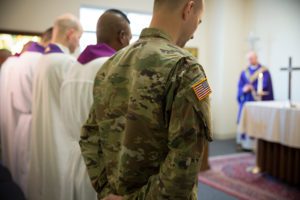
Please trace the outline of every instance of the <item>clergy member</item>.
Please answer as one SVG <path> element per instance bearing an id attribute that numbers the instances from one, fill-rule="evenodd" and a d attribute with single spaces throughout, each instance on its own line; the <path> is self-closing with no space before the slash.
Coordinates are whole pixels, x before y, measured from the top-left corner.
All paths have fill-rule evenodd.
<path id="1" fill-rule="evenodd" d="M 1 67 L 4 62 L 12 55 L 10 51 L 6 49 L 0 49 L 0 78 L 1 76 Z M 1 149 L 2 151 L 1 146 L 1 130 L 0 132 L 0 161 L 1 159 L 2 152 Z M 1 87 L 1 80 L 0 82 L 0 89 Z M 1 118 L 1 113 L 0 116 Z M 0 94 L 1 96 L 1 92 Z"/>
<path id="2" fill-rule="evenodd" d="M 66 161 L 61 158 L 70 150 L 64 147 L 64 127 L 62 123 L 61 112 L 61 107 L 65 105 L 60 105 L 60 91 L 61 85 L 67 73 L 76 60 L 71 54 L 79 47 L 79 40 L 82 34 L 82 28 L 78 19 L 74 16 L 70 14 L 66 14 L 57 18 L 53 27 L 53 37 L 51 42 L 46 49 L 44 54 L 36 65 L 37 69 L 34 79 L 33 85 L 32 114 L 32 130 L 30 152 L 30 156 L 29 199 L 36 200 L 47 200 L 60 199 L 61 189 L 62 173 Z"/>
<path id="3" fill-rule="evenodd" d="M 17 125 L 15 131 L 13 145 L 14 152 L 13 161 L 13 165 L 14 169 L 12 171 L 16 183 L 20 186 L 26 197 L 28 197 L 27 187 L 28 183 L 29 159 L 29 146 L 31 131 L 32 107 L 32 87 L 33 77 L 36 70 L 36 64 L 44 52 L 50 41 L 52 36 L 52 28 L 48 28 L 42 35 L 41 42 L 34 42 L 27 48 L 25 52 L 20 55 L 18 62 L 19 70 L 15 73 L 16 81 L 13 88 L 12 93 L 12 97 L 13 107 L 17 117 Z"/>
<path id="4" fill-rule="evenodd" d="M 13 159 L 12 161 L 13 153 L 13 138 L 17 122 L 17 120 L 12 104 L 12 94 L 11 96 L 12 88 L 16 80 L 15 74 L 17 70 L 17 66 L 16 65 L 19 57 L 15 56 L 11 56 L 2 64 L 0 78 L 0 126 L 1 148 L 1 161 L 3 165 L 9 169 L 13 169 Z"/>
<path id="5" fill-rule="evenodd" d="M 67 160 L 66 172 L 62 175 L 64 176 L 62 185 L 63 189 L 62 195 L 64 200 L 98 199 L 96 193 L 92 186 L 87 173 L 86 166 L 82 157 L 80 148 L 78 142 L 80 139 L 80 134 L 81 126 L 87 118 L 93 101 L 93 91 L 94 80 L 97 72 L 105 61 L 117 51 L 128 45 L 131 38 L 130 22 L 125 14 L 119 10 L 111 9 L 105 12 L 99 19 L 97 25 L 97 45 L 89 45 L 78 58 L 78 62 L 71 68 L 61 89 L 61 98 L 62 112 L 64 125 L 66 126 L 66 137 L 65 146 L 71 151 L 65 155 L 65 160 Z"/>
<path id="6" fill-rule="evenodd" d="M 18 80 L 16 74 L 19 70 L 18 61 L 21 54 L 25 52 L 32 42 L 33 41 L 28 41 L 23 47 L 21 53 L 17 53 L 13 56 L 6 58 L 5 62 L 1 64 L 0 79 L 0 127 L 1 157 L 3 165 L 9 169 L 12 173 L 14 179 L 15 179 L 14 174 L 15 176 L 14 169 L 13 161 L 14 143 L 13 145 L 17 119 L 16 112 L 13 107 L 12 98 L 12 91 L 15 87 L 15 84 Z"/>
<path id="7" fill-rule="evenodd" d="M 13 163 L 14 151 L 15 153 L 14 142 L 15 131 L 17 124 L 17 113 L 13 106 L 13 96 L 12 92 L 15 87 L 15 84 L 19 81 L 16 75 L 20 69 L 19 60 L 19 56 L 26 51 L 33 42 L 29 40 L 23 47 L 20 53 L 15 54 L 14 56 L 10 56 L 2 65 L 1 69 L 0 86 L 0 123 L 1 145 L 1 152 L 3 165 L 9 169 L 12 174 L 13 178 L 16 179 L 15 174 L 15 167 L 16 167 Z"/>
<path id="8" fill-rule="evenodd" d="M 246 102 L 257 101 L 269 101 L 274 100 L 272 84 L 271 75 L 268 69 L 259 63 L 257 54 L 254 52 L 249 52 L 247 56 L 249 62 L 249 66 L 241 73 L 238 85 L 238 94 L 237 99 L 239 104 L 238 121 L 239 122 L 243 106 Z M 253 150 L 255 143 L 255 139 L 251 138 L 245 133 L 237 133 L 237 143 L 244 149 L 249 150 Z"/>
<path id="9" fill-rule="evenodd" d="M 119 50 L 128 45 L 132 37 L 131 33 L 130 26 L 129 27 L 130 22 L 126 15 L 122 11 L 115 9 L 110 9 L 105 12 L 99 19 L 97 25 L 97 32 L 96 30 L 97 38 L 97 45 L 89 45 L 78 58 L 79 63 L 83 64 L 83 65 L 98 58 L 103 57 L 109 57 Z"/>

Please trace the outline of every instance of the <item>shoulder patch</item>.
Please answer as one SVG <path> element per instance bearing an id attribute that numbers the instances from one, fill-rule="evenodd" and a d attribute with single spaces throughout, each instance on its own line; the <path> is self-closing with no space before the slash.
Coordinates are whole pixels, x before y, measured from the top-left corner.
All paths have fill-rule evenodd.
<path id="1" fill-rule="evenodd" d="M 195 83 L 192 87 L 192 90 L 193 88 L 195 94 L 199 101 L 203 100 L 205 98 L 210 94 L 212 93 L 212 91 L 208 83 L 207 78 L 205 78 Z"/>

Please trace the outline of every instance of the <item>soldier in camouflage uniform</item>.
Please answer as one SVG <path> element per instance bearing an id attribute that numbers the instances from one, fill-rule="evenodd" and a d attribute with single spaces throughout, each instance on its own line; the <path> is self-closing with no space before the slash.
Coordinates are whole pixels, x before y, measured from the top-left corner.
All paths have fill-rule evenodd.
<path id="1" fill-rule="evenodd" d="M 97 74 L 94 87 L 94 101 L 89 118 L 82 129 L 80 144 L 92 183 L 98 194 L 98 199 L 128 199 L 141 200 L 148 199 L 197 200 L 197 176 L 201 163 L 204 146 L 211 138 L 209 95 L 211 91 L 203 68 L 191 54 L 179 47 L 184 45 L 187 40 L 191 38 L 202 16 L 203 4 L 202 0 L 176 0 L 171 2 L 178 1 L 178 5 L 191 15 L 187 20 L 196 21 L 194 29 L 187 35 L 181 34 L 177 41 L 170 31 L 158 29 L 160 21 L 155 20 L 157 9 L 163 9 L 171 0 L 156 0 L 155 4 L 154 15 L 150 28 L 144 29 L 138 41 L 132 45 L 120 51 L 105 63 Z M 181 38 L 185 36 L 185 40 Z"/>

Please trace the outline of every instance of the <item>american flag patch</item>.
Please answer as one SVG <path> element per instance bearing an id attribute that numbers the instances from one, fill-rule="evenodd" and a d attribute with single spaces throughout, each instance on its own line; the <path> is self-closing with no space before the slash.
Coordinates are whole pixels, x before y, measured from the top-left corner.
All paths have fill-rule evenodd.
<path id="1" fill-rule="evenodd" d="M 203 100 L 206 97 L 212 92 L 210 87 L 206 78 L 202 80 L 197 82 L 198 83 L 195 83 L 192 87 L 199 101 Z"/>

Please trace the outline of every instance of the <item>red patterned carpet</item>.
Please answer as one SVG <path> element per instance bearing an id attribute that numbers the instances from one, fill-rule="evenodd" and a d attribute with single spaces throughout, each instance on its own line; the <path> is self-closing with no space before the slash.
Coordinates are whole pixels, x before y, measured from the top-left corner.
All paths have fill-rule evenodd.
<path id="1" fill-rule="evenodd" d="M 224 156 L 212 157 L 210 160 L 211 169 L 205 172 L 199 173 L 199 181 L 203 183 L 227 193 L 240 199 L 245 200 L 300 200 L 300 188 L 287 185 L 265 174 L 254 174 L 248 173 L 246 169 L 255 165 L 255 156 L 250 153 L 243 153 L 241 154 L 237 154 Z"/>

